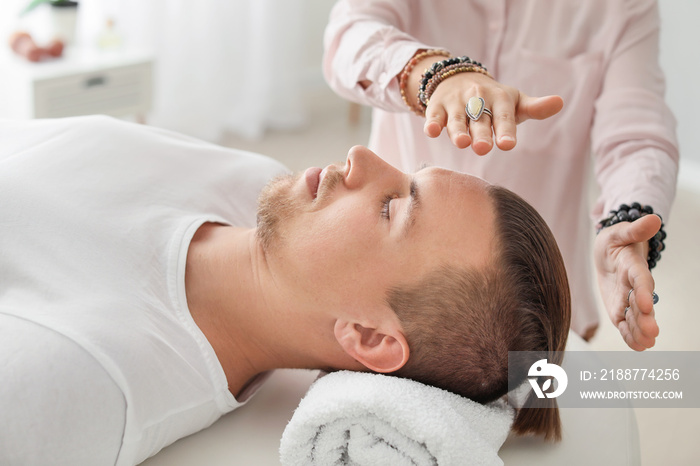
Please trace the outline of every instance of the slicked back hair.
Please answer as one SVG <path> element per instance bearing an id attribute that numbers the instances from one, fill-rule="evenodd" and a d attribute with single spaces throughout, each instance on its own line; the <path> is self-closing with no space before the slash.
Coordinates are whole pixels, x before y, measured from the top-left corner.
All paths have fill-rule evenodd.
<path id="1" fill-rule="evenodd" d="M 482 403 L 493 401 L 507 393 L 510 379 L 511 387 L 523 382 L 527 375 L 525 371 L 508 374 L 508 351 L 539 351 L 548 353 L 548 362 L 562 363 L 553 353 L 564 351 L 570 324 L 571 312 L 570 292 L 563 260 L 552 233 L 540 215 L 523 199 L 505 188 L 490 185 L 488 191 L 495 213 L 496 240 L 495 255 L 486 267 L 475 268 L 444 266 L 430 272 L 416 284 L 394 288 L 388 293 L 388 302 L 401 321 L 410 349 L 410 356 L 405 366 L 392 374 L 442 388 Z M 516 417 L 513 428 L 517 433 L 542 435 L 549 440 L 560 440 L 561 424 L 555 399 L 538 400 L 538 407 L 532 408 L 536 399 L 532 393 Z"/>

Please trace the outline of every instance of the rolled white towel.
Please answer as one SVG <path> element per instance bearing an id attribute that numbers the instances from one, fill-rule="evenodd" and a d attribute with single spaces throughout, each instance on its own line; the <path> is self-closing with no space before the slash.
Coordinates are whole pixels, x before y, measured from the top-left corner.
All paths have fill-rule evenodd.
<path id="1" fill-rule="evenodd" d="M 297 408 L 282 436 L 280 448 L 281 461 L 284 466 L 311 465 L 436 465 L 443 466 L 460 465 L 503 465 L 497 453 L 507 437 L 514 415 L 513 409 L 501 401 L 483 405 L 444 390 L 406 379 L 378 374 L 338 371 L 324 376 L 315 381 Z"/>

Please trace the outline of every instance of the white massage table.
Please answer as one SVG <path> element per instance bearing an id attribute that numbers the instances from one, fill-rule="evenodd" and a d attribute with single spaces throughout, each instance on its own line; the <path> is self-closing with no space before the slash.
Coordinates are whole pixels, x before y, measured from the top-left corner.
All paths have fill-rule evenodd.
<path id="1" fill-rule="evenodd" d="M 235 465 L 280 466 L 278 448 L 282 433 L 300 400 L 316 377 L 317 371 L 277 370 L 248 404 L 225 416 L 206 430 L 180 440 L 144 462 L 142 466 L 228 466 Z M 633 409 L 571 409 L 560 409 L 563 423 L 563 439 L 561 443 L 551 444 L 531 438 L 510 437 L 498 453 L 506 465 L 530 466 L 611 464 L 618 465 L 639 465 L 641 461 L 638 431 Z M 587 350 L 587 344 L 571 332 L 567 349 L 579 351 Z"/>

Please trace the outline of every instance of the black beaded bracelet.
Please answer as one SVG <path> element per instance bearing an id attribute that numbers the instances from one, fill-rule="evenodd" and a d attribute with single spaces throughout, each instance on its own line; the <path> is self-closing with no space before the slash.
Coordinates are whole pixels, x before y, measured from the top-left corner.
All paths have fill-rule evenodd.
<path id="1" fill-rule="evenodd" d="M 653 208 L 647 205 L 643 206 L 635 201 L 632 205 L 621 204 L 618 210 L 611 210 L 609 216 L 601 220 L 596 227 L 597 234 L 604 228 L 625 221 L 632 222 L 648 214 L 654 214 Z M 649 241 L 649 251 L 647 259 L 647 263 L 650 270 L 654 268 L 661 256 L 659 253 L 665 249 L 664 241 L 667 235 L 664 229 L 663 220 L 660 229 Z M 656 214 L 660 219 L 660 214 Z"/>
<path id="2" fill-rule="evenodd" d="M 423 74 L 419 82 L 419 86 L 418 99 L 423 105 L 427 105 L 426 92 L 426 87 L 431 79 L 437 73 L 449 66 L 457 64 L 472 65 L 481 69 L 489 76 L 488 71 L 482 64 L 471 59 L 467 56 L 462 56 L 458 57 L 453 57 L 433 63 Z"/>

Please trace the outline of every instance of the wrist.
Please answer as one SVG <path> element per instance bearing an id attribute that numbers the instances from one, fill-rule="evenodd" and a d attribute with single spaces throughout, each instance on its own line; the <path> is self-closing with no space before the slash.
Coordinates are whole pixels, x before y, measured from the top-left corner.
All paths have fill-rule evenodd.
<path id="1" fill-rule="evenodd" d="M 431 56 L 418 62 L 411 72 L 408 78 L 407 91 L 411 104 L 417 107 L 420 107 L 420 103 L 418 99 L 419 88 L 421 79 L 426 70 L 430 68 L 433 64 L 441 61 L 445 59 L 445 57 L 437 56 Z"/>
<path id="2" fill-rule="evenodd" d="M 434 49 L 426 50 L 420 49 L 414 55 L 404 67 L 402 71 L 397 77 L 399 81 L 399 86 L 402 97 L 407 106 L 418 115 L 423 115 L 422 108 L 417 97 L 419 85 L 419 81 L 424 71 L 434 63 L 442 60 L 447 57 L 452 57 L 448 51 L 441 49 Z"/>
<path id="3" fill-rule="evenodd" d="M 632 205 L 623 204 L 616 210 L 612 210 L 607 217 L 601 220 L 596 227 L 597 233 L 605 228 L 621 222 L 633 222 L 646 215 L 654 214 L 653 208 L 647 205 L 643 206 L 635 201 Z M 649 270 L 653 269 L 658 261 L 661 257 L 661 253 L 665 248 L 666 233 L 664 229 L 663 220 L 659 214 L 655 214 L 661 219 L 661 225 L 657 233 L 647 241 L 644 245 L 645 256 L 647 257 L 647 263 Z"/>
<path id="4" fill-rule="evenodd" d="M 418 50 L 405 66 L 403 70 L 398 76 L 401 95 L 407 106 L 419 116 L 424 116 L 431 95 L 442 81 L 458 73 L 471 72 L 477 72 L 492 78 L 487 69 L 480 63 L 471 59 L 467 56 L 453 57 L 446 50 L 438 49 L 425 50 Z"/>
<path id="5" fill-rule="evenodd" d="M 421 76 L 418 94 L 418 98 L 421 108 L 425 110 L 434 92 L 441 83 L 447 79 L 457 74 L 466 73 L 472 74 L 475 73 L 480 73 L 492 78 L 487 70 L 479 63 L 475 62 L 465 56 L 463 57 L 451 58 L 434 64 Z"/>

